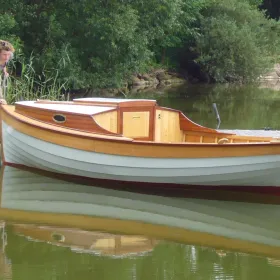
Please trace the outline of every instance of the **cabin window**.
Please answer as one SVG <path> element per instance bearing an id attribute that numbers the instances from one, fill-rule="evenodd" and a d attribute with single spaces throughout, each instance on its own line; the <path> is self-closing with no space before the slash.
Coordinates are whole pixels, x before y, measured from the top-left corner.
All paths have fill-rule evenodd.
<path id="1" fill-rule="evenodd" d="M 53 120 L 58 123 L 64 123 L 66 121 L 66 117 L 64 115 L 60 114 L 56 114 L 54 115 L 53 116 Z"/>

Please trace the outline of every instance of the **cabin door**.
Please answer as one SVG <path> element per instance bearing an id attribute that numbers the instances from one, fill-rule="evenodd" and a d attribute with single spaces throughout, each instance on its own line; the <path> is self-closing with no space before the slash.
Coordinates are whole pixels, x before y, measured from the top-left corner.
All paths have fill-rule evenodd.
<path id="1" fill-rule="evenodd" d="M 154 108 L 148 107 L 150 108 L 142 108 L 137 110 L 136 108 L 121 108 L 120 115 L 120 133 L 127 137 L 139 140 L 143 140 L 152 141 L 154 138 Z"/>

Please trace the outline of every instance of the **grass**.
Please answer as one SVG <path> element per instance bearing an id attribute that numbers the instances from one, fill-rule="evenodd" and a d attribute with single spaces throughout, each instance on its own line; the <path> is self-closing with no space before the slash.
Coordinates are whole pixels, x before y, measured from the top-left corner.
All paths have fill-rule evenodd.
<path id="1" fill-rule="evenodd" d="M 8 87 L 6 93 L 6 100 L 8 104 L 12 104 L 17 101 L 30 100 L 42 99 L 55 100 L 63 100 L 67 99 L 65 93 L 68 87 L 68 81 L 61 82 L 59 78 L 60 74 L 58 69 L 54 69 L 50 70 L 44 69 L 39 75 L 35 70 L 33 66 L 33 56 L 31 56 L 26 64 L 21 61 L 21 73 L 19 77 L 11 75 L 8 79 Z"/>

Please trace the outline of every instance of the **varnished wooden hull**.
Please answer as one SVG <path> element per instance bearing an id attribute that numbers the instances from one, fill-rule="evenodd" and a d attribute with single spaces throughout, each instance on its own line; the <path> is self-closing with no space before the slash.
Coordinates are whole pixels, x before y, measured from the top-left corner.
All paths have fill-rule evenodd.
<path id="1" fill-rule="evenodd" d="M 3 173 L 1 199 L 0 218 L 10 221 L 25 223 L 37 223 L 68 228 L 73 227 L 82 230 L 103 230 L 128 234 L 146 235 L 158 239 L 165 239 L 180 242 L 238 250 L 271 256 L 280 256 L 279 211 L 279 205 L 272 205 L 256 203 L 213 201 L 201 199 L 189 199 L 166 198 L 159 196 L 153 196 L 106 189 L 75 184 L 39 175 L 9 167 L 4 167 Z M 57 231 L 63 234 L 63 230 Z"/>
<path id="2" fill-rule="evenodd" d="M 22 165 L 65 174 L 91 178 L 130 182 L 151 183 L 160 188 L 161 184 L 199 186 L 215 186 L 226 187 L 230 186 L 251 187 L 280 187 L 280 143 L 261 143 L 223 145 L 211 144 L 175 144 L 134 141 L 126 138 L 86 133 L 42 123 L 19 115 L 11 109 L 1 111 L 2 121 L 2 146 L 3 162 L 12 165 Z"/>

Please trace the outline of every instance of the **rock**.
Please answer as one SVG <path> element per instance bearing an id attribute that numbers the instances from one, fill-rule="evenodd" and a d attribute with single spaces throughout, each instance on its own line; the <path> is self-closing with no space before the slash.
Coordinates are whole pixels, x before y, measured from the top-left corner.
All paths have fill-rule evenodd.
<path id="1" fill-rule="evenodd" d="M 181 78 L 179 74 L 175 75 L 175 74 L 164 73 L 162 72 L 157 75 L 157 79 L 158 79 L 160 83 L 165 84 L 183 83 L 187 82 L 186 81 L 182 76 Z"/>
<path id="2" fill-rule="evenodd" d="M 129 94 L 133 94 L 132 95 L 137 93 L 139 92 L 143 93 L 144 92 L 148 92 L 152 90 L 157 88 L 157 86 L 156 85 L 153 85 L 149 86 L 136 86 L 131 88 L 129 92 Z"/>
<path id="3" fill-rule="evenodd" d="M 276 64 L 275 67 L 275 71 L 278 77 L 280 78 L 280 64 Z"/>
<path id="4" fill-rule="evenodd" d="M 159 84 L 159 80 L 155 78 L 151 78 L 149 82 L 150 82 L 151 85 L 153 85 L 157 86 Z"/>
<path id="5" fill-rule="evenodd" d="M 146 81 L 150 81 L 152 79 L 148 74 L 144 74 L 143 76 L 142 74 L 142 79 L 144 79 Z"/>
<path id="6" fill-rule="evenodd" d="M 280 78 L 280 64 L 275 64 L 273 68 L 274 69 L 272 69 L 265 74 L 260 76 L 260 80 L 279 80 Z"/>
<path id="7" fill-rule="evenodd" d="M 157 77 L 157 79 L 161 82 L 165 80 L 171 79 L 172 76 L 167 74 L 168 73 L 163 72 L 159 72 L 161 73 L 158 73 L 156 77 Z"/>
<path id="8" fill-rule="evenodd" d="M 145 85 L 146 82 L 144 80 L 140 79 L 137 77 L 133 77 L 132 80 L 132 86 L 140 86 Z"/>
<path id="9" fill-rule="evenodd" d="M 262 88 L 267 88 L 275 90 L 280 90 L 280 64 L 275 64 L 272 70 L 266 74 L 259 77 L 259 81 L 260 83 L 259 87 Z"/>

